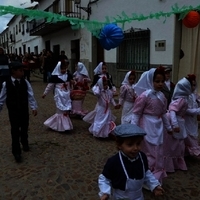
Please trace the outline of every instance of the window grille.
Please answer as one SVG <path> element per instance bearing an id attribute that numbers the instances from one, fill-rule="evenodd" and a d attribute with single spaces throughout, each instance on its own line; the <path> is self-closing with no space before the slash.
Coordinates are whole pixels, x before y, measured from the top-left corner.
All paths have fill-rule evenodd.
<path id="1" fill-rule="evenodd" d="M 118 48 L 118 60 L 117 67 L 118 69 L 127 70 L 144 71 L 149 70 L 150 62 L 150 31 L 148 28 L 147 30 L 135 29 L 131 28 L 131 29 L 124 32 L 124 39 L 123 41 Z"/>

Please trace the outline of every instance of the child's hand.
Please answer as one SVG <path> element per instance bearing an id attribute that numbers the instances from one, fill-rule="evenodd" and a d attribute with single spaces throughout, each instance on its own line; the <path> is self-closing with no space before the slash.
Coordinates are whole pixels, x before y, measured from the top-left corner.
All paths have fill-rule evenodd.
<path id="1" fill-rule="evenodd" d="M 164 190 L 161 186 L 157 186 L 153 191 L 154 195 L 157 196 L 162 196 L 163 195 L 165 191 Z"/>
<path id="2" fill-rule="evenodd" d="M 173 127 L 173 131 L 177 133 L 181 132 L 180 131 L 180 128 L 179 127 L 175 127 L 174 129 Z"/>
<path id="3" fill-rule="evenodd" d="M 107 194 L 103 194 L 103 196 L 101 196 L 100 200 L 108 200 L 109 199 L 109 195 Z"/>
<path id="4" fill-rule="evenodd" d="M 43 100 L 46 96 L 44 93 L 42 96 Z"/>
<path id="5" fill-rule="evenodd" d="M 33 117 L 34 116 L 38 115 L 37 114 L 37 110 L 32 110 Z"/>

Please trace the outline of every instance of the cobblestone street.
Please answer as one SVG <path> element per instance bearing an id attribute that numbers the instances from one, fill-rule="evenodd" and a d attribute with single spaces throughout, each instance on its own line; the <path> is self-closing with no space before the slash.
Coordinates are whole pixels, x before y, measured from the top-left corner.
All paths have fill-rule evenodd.
<path id="1" fill-rule="evenodd" d="M 77 118 L 72 118 L 74 130 L 69 133 L 58 133 L 47 128 L 42 124 L 46 119 L 55 113 L 55 107 L 52 93 L 48 95 L 43 100 L 41 97 L 46 86 L 39 77 L 31 76 L 31 83 L 33 87 L 36 99 L 38 103 L 38 116 L 34 117 L 30 114 L 29 138 L 30 152 L 22 152 L 23 163 L 16 163 L 11 152 L 11 145 L 10 126 L 8 118 L 7 109 L 5 104 L 0 116 L 0 200 L 98 200 L 98 190 L 97 179 L 102 170 L 107 158 L 116 152 L 115 142 L 110 139 L 99 139 L 95 138 L 88 132 L 89 124 Z M 188 171 L 178 171 L 168 176 L 163 183 L 163 187 L 165 190 L 165 197 L 155 198 L 151 192 L 144 190 L 145 200 L 157 199 L 174 200 L 200 200 L 200 161 L 195 159 L 187 158 Z M 96 103 L 96 99 L 89 91 L 84 103 L 84 107 L 90 111 L 94 109 Z M 120 118 L 121 110 L 113 110 L 113 114 L 117 116 L 116 124 L 119 124 Z"/>

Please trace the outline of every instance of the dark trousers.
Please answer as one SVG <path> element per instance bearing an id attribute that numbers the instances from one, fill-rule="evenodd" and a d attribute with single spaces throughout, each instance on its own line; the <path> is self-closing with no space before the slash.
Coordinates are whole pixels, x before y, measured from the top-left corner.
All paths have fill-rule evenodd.
<path id="1" fill-rule="evenodd" d="M 28 117 L 26 119 L 23 115 L 23 118 L 18 118 L 11 116 L 9 116 L 10 120 L 11 128 L 12 146 L 12 154 L 14 155 L 18 154 L 19 155 L 21 154 L 21 150 L 20 143 L 21 143 L 23 147 L 27 147 L 28 145 L 28 133 L 29 119 L 29 115 L 25 115 Z"/>

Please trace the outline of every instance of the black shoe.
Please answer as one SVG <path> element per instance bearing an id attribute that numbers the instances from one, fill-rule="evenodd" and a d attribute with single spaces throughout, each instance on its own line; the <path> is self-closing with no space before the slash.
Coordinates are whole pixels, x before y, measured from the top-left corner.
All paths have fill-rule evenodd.
<path id="1" fill-rule="evenodd" d="M 19 163 L 21 162 L 21 155 L 17 154 L 15 155 L 14 155 L 16 162 Z"/>
<path id="2" fill-rule="evenodd" d="M 23 146 L 23 150 L 24 152 L 28 152 L 30 149 L 28 145 L 27 146 Z"/>

